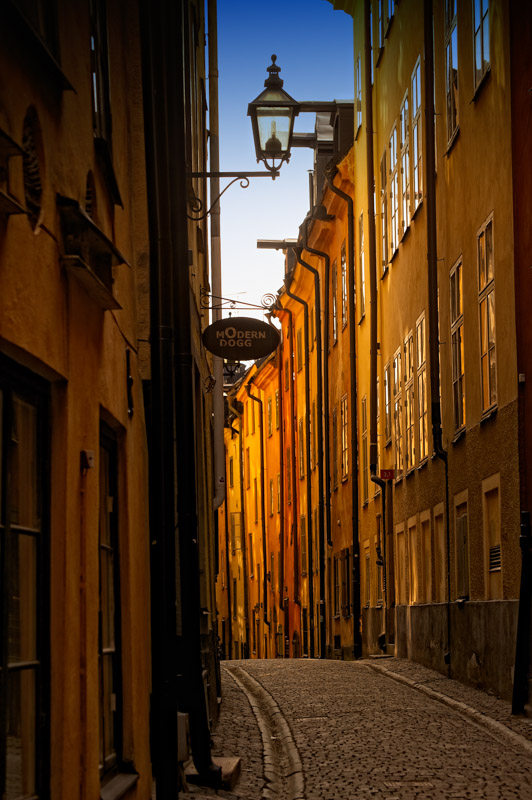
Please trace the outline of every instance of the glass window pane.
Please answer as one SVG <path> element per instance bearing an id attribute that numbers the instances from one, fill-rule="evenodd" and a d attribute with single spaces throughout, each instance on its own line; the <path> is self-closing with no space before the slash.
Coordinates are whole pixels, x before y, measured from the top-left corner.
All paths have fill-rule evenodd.
<path id="1" fill-rule="evenodd" d="M 495 294 L 492 290 L 487 297 L 487 327 L 488 347 L 491 348 L 495 347 Z"/>
<path id="2" fill-rule="evenodd" d="M 15 672 L 10 672 L 9 677 L 6 743 L 6 773 L 5 800 L 18 800 L 23 797 L 35 795 L 36 738 L 35 723 L 35 705 L 36 701 L 35 678 L 35 670 L 22 670 Z"/>
<path id="3" fill-rule="evenodd" d="M 32 661 L 36 659 L 36 618 L 37 614 L 36 583 L 37 544 L 34 536 L 11 534 L 7 549 L 8 567 L 8 663 L 14 663 L 24 661 Z"/>
<path id="4" fill-rule="evenodd" d="M 37 529 L 40 527 L 40 515 L 38 506 L 37 479 L 37 412 L 35 407 L 19 396 L 13 395 L 13 424 L 11 434 L 11 439 L 13 447 L 10 493 L 11 499 L 11 524 Z"/>
<path id="5" fill-rule="evenodd" d="M 492 240 L 492 224 L 491 222 L 486 226 L 485 235 L 485 256 L 486 282 L 491 281 L 494 277 L 493 251 Z"/>
<path id="6" fill-rule="evenodd" d="M 489 13 L 487 10 L 483 23 L 483 69 L 485 70 L 488 68 L 490 60 L 489 30 Z"/>

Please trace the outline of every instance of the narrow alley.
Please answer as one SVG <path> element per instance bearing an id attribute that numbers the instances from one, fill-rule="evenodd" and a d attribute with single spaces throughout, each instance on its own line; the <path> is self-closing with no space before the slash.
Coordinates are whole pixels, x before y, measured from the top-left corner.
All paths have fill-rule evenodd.
<path id="1" fill-rule="evenodd" d="M 480 691 L 472 689 L 412 662 L 391 658 L 346 662 L 318 660 L 261 660 L 224 662 L 222 672 L 223 703 L 220 721 L 214 737 L 213 758 L 239 755 L 242 760 L 240 778 L 231 792 L 218 791 L 218 796 L 246 800 L 281 798 L 288 800 L 332 800 L 337 797 L 355 800 L 377 797 L 389 800 L 431 800 L 532 798 L 532 721 L 511 716 L 509 703 Z M 178 795 L 197 799 L 215 792 L 188 784 L 189 792 Z"/>

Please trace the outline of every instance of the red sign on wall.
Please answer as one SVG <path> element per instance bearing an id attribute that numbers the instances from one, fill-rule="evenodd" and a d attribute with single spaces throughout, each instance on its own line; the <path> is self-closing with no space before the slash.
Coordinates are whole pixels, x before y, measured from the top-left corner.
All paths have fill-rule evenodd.
<path id="1" fill-rule="evenodd" d="M 394 480 L 395 476 L 395 470 L 393 469 L 381 469 L 380 472 L 380 478 L 383 480 Z"/>

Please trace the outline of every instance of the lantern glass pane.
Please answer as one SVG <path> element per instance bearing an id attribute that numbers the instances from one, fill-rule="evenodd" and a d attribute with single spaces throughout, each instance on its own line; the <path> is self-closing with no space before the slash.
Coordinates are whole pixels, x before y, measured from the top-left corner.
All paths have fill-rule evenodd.
<path id="1" fill-rule="evenodd" d="M 257 119 L 260 144 L 261 149 L 266 155 L 283 154 L 288 150 L 292 111 L 292 109 L 276 108 L 259 108 L 257 111 Z"/>

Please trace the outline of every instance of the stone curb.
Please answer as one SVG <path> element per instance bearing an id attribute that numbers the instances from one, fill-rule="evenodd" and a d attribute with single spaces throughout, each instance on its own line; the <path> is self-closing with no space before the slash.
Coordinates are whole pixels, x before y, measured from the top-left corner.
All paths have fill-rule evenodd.
<path id="1" fill-rule="evenodd" d="M 414 689 L 466 716 L 477 723 L 489 729 L 491 733 L 497 736 L 502 736 L 518 747 L 526 751 L 528 755 L 532 758 L 532 743 L 524 737 L 513 731 L 505 725 L 466 703 L 462 702 L 392 670 L 382 665 L 369 661 L 364 661 L 365 665 L 375 671 L 385 675 L 394 680 L 409 686 Z"/>
<path id="2" fill-rule="evenodd" d="M 301 758 L 290 728 L 279 707 L 270 693 L 254 678 L 243 668 L 235 666 L 225 668 L 247 698 L 257 719 L 263 742 L 264 752 L 264 773 L 268 784 L 263 790 L 263 797 L 267 800 L 274 800 L 280 797 L 280 784 L 282 777 L 286 780 L 288 787 L 288 792 L 286 800 L 305 800 L 304 776 Z M 287 774 L 281 776 L 277 768 L 275 754 L 272 744 L 272 735 L 280 741 L 288 762 Z M 262 708 L 266 709 L 268 717 L 263 713 Z"/>

